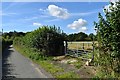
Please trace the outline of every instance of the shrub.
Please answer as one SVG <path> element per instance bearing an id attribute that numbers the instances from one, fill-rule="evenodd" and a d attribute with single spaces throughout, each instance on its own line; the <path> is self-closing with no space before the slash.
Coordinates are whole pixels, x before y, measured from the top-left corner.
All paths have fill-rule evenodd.
<path id="1" fill-rule="evenodd" d="M 59 29 L 61 28 L 57 28 L 54 26 L 43 26 L 39 28 L 38 29 L 31 32 L 27 34 L 23 37 L 16 37 L 14 41 L 14 44 L 17 45 L 23 45 L 30 48 L 34 48 L 41 52 L 42 52 L 43 55 L 53 56 L 62 55 L 64 54 L 64 42 L 63 44 L 64 39 L 65 39 L 63 34 L 61 30 Z"/>

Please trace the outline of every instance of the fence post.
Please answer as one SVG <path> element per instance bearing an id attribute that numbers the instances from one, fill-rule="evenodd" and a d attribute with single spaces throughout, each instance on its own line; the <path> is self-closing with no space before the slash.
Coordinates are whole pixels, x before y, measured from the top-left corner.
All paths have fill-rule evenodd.
<path id="1" fill-rule="evenodd" d="M 83 51 L 84 49 L 84 42 L 83 44 Z"/>
<path id="2" fill-rule="evenodd" d="M 67 41 L 64 41 L 65 52 L 64 50 L 65 54 L 67 54 Z"/>
<path id="3" fill-rule="evenodd" d="M 89 47 L 89 42 L 88 44 L 88 49 Z"/>
<path id="4" fill-rule="evenodd" d="M 77 55 L 78 53 L 78 43 L 77 45 Z"/>
<path id="5" fill-rule="evenodd" d="M 92 43 L 93 49 L 92 61 L 93 59 L 94 61 L 94 39 L 93 41 L 93 45 Z"/>

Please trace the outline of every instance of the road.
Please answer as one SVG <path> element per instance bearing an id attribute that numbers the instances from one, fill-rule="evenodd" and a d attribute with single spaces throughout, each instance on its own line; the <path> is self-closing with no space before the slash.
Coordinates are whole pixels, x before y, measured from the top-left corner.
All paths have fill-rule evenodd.
<path id="1" fill-rule="evenodd" d="M 4 51 L 2 59 L 3 60 L 2 63 L 2 73 L 3 77 L 7 76 L 7 77 L 22 78 L 52 78 L 51 74 L 49 74 L 39 66 L 36 64 L 35 64 L 29 59 L 25 57 L 19 53 L 11 46 L 10 46 Z"/>

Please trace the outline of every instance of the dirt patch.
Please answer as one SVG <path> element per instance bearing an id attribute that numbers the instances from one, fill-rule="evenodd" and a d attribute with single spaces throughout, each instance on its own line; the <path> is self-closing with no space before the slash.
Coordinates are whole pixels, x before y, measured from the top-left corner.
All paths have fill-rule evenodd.
<path id="1" fill-rule="evenodd" d="M 81 78 L 90 78 L 94 77 L 95 73 L 95 71 L 94 66 L 82 66 L 79 70 L 78 68 L 77 74 L 79 74 Z"/>
<path id="2" fill-rule="evenodd" d="M 79 64 L 81 62 L 77 59 L 72 57 L 70 58 L 71 57 L 61 56 L 59 57 L 58 57 L 54 60 L 52 62 L 53 64 L 59 66 L 64 69 L 64 72 L 62 73 L 66 72 L 73 71 L 81 77 L 79 78 L 90 78 L 94 77 L 95 73 L 96 75 L 96 70 L 94 66 L 88 66 L 82 65 L 79 69 L 75 67 L 74 63 L 78 64 L 77 63 Z M 84 60 L 82 64 L 85 63 Z M 60 74 L 61 74 L 61 73 L 60 72 Z"/>

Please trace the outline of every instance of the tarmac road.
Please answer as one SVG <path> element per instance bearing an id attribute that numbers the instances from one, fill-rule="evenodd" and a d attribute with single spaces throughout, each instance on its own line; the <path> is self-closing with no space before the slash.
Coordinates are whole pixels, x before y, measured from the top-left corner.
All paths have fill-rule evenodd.
<path id="1" fill-rule="evenodd" d="M 6 77 L 22 78 L 52 78 L 51 74 L 47 73 L 46 71 L 39 67 L 30 60 L 19 53 L 12 47 L 12 45 L 10 46 L 4 51 L 2 59 L 2 76 L 4 77 L 8 76 Z"/>

